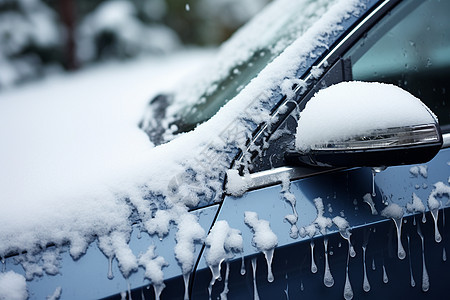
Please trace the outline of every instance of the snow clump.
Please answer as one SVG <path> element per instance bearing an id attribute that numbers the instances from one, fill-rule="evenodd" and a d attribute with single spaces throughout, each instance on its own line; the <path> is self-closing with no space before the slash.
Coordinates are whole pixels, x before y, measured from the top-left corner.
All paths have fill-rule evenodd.
<path id="1" fill-rule="evenodd" d="M 413 125 L 435 123 L 437 119 L 427 107 L 418 99 L 409 93 L 394 85 L 372 82 L 362 82 L 355 81 L 340 83 L 319 91 L 314 96 L 306 105 L 300 116 L 298 123 L 296 138 L 296 148 L 305 152 L 316 146 L 325 145 L 333 141 L 342 141 L 370 133 L 374 130 Z"/>
<path id="2" fill-rule="evenodd" d="M 244 212 L 244 221 L 252 230 L 254 234 L 253 237 L 252 242 L 256 248 L 260 251 L 267 251 L 275 248 L 278 243 L 278 238 L 271 229 L 268 220 L 259 219 L 257 213 L 249 211 Z"/>
<path id="3" fill-rule="evenodd" d="M 26 284 L 26 279 L 22 275 L 18 274 L 13 271 L 9 271 L 5 273 L 0 273 L 0 300 L 24 300 L 28 298 L 28 294 Z"/>

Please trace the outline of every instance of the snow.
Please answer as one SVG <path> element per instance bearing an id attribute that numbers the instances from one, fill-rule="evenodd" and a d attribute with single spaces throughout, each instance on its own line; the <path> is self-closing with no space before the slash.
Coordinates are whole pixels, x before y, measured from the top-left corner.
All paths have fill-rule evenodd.
<path id="1" fill-rule="evenodd" d="M 434 188 L 433 190 L 430 194 L 428 198 L 428 206 L 431 212 L 432 211 L 438 209 L 441 205 L 439 201 L 435 198 L 438 197 L 443 197 L 445 194 L 449 199 L 450 197 L 450 186 L 449 186 L 442 182 L 438 182 L 434 184 Z"/>
<path id="2" fill-rule="evenodd" d="M 300 18 L 295 31 L 302 36 L 277 57 L 234 98 L 207 122 L 200 125 L 193 131 L 179 136 L 168 143 L 155 147 L 137 126 L 146 102 L 158 91 L 171 88 L 181 76 L 190 73 L 202 61 L 206 61 L 205 52 L 184 53 L 168 61 L 163 57 L 147 62 L 141 59 L 130 65 L 112 64 L 61 78 L 46 79 L 39 85 L 24 86 L 19 90 L 4 91 L 0 95 L 0 138 L 3 145 L 0 149 L 0 189 L 2 196 L 0 222 L 0 256 L 19 250 L 27 250 L 30 254 L 51 242 L 57 246 L 68 243 L 72 257 L 78 258 L 85 252 L 89 244 L 97 240 L 100 248 L 108 258 L 115 257 L 125 278 L 139 266 L 139 258 L 127 245 L 131 231 L 132 216 L 142 223 L 145 231 L 164 238 L 172 223 L 176 229 L 176 243 L 174 253 L 184 275 L 189 274 L 195 263 L 194 248 L 204 241 L 206 233 L 198 223 L 197 217 L 187 211 L 201 203 L 210 204 L 221 200 L 224 179 L 232 159 L 239 149 L 245 149 L 247 139 L 257 124 L 270 121 L 271 94 L 286 80 L 292 82 L 299 66 L 314 55 L 311 51 L 323 43 L 331 33 L 340 30 L 334 25 L 360 9 L 354 0 L 342 0 L 335 6 L 324 5 L 322 0 L 314 2 L 305 13 L 310 18 Z M 292 7 L 290 1 L 280 0 L 272 9 L 263 13 L 221 49 L 216 66 L 207 65 L 207 71 L 197 73 L 207 80 L 192 88 L 185 88 L 191 80 L 184 79 L 177 87 L 187 98 L 181 99 L 179 94 L 172 109 L 197 101 L 199 88 L 227 74 L 227 67 L 246 60 L 254 51 L 253 45 L 260 46 L 258 39 L 269 29 L 271 36 L 278 34 L 271 25 L 263 22 L 276 8 L 279 16 Z M 253 240 L 256 247 L 265 253 L 268 264 L 271 259 L 270 251 L 277 245 L 278 239 L 271 229 L 268 221 L 260 219 L 255 212 L 245 212 L 245 222 L 254 233 Z M 315 225 L 322 231 L 332 224 L 330 219 L 323 217 L 323 205 L 320 198 L 315 200 L 318 216 Z M 282 23 L 278 28 L 284 33 L 283 23 L 290 21 L 274 18 Z M 275 52 L 285 46 L 279 43 L 273 48 Z M 295 8 L 301 11 L 306 7 L 303 2 Z M 239 244 L 233 239 L 232 245 Z"/>
<path id="3" fill-rule="evenodd" d="M 145 268 L 145 277 L 149 279 L 153 285 L 157 285 L 164 286 L 163 279 L 163 273 L 162 268 L 168 265 L 164 258 L 155 254 L 155 246 L 151 245 L 145 253 L 141 254 L 138 260 L 139 264 Z"/>
<path id="4" fill-rule="evenodd" d="M 245 180 L 249 177 L 241 177 L 239 174 L 238 170 L 228 170 L 227 173 L 227 178 L 226 191 L 231 195 L 236 196 L 240 196 L 244 194 L 247 190 L 248 188 L 248 182 Z"/>
<path id="5" fill-rule="evenodd" d="M 406 204 L 406 208 L 408 212 L 425 212 L 425 207 L 421 199 L 414 193 L 412 195 L 412 203 L 408 203 Z"/>
<path id="6" fill-rule="evenodd" d="M 319 91 L 314 96 L 306 105 L 305 109 L 300 114 L 296 137 L 296 147 L 302 151 L 308 151 L 313 147 L 327 144 L 332 141 L 343 141 L 355 137 L 370 134 L 373 130 L 422 124 L 435 124 L 435 117 L 420 100 L 398 87 L 387 84 L 351 81 L 340 83 Z M 347 122 L 341 122 L 344 118 Z"/>
<path id="7" fill-rule="evenodd" d="M 381 211 L 381 215 L 388 218 L 397 219 L 397 220 L 402 218 L 403 216 L 403 208 L 398 205 L 399 204 L 394 203 L 390 203 L 388 206 Z"/>
<path id="8" fill-rule="evenodd" d="M 138 12 L 132 2 L 123 0 L 112 0 L 102 2 L 96 9 L 85 17 L 79 26 L 77 34 L 77 39 L 79 50 L 77 54 L 81 61 L 89 61 L 95 59 L 97 54 L 96 43 L 98 38 L 101 34 L 106 32 L 114 34 L 115 42 L 114 48 L 119 57 L 134 56 L 143 52 L 166 52 L 174 50 L 179 46 L 179 41 L 175 32 L 169 28 L 162 25 L 146 25 L 136 17 Z"/>
<path id="9" fill-rule="evenodd" d="M 48 300 L 56 300 L 60 299 L 62 293 L 62 289 L 61 287 L 57 287 L 52 295 L 48 296 L 47 299 Z"/>
<path id="10" fill-rule="evenodd" d="M 212 272 L 212 278 L 211 285 L 220 277 L 220 270 L 222 262 L 234 257 L 234 252 L 242 252 L 243 248 L 243 239 L 240 231 L 229 226 L 227 221 L 221 220 L 216 222 L 205 240 L 205 244 L 207 248 L 205 257 L 206 261 Z"/>
<path id="11" fill-rule="evenodd" d="M 12 271 L 9 271 L 4 273 L 0 273 L 0 300 L 24 300 L 28 298 L 28 294 L 26 285 L 26 281 L 23 276 Z"/>
<path id="12" fill-rule="evenodd" d="M 423 178 L 427 178 L 428 176 L 428 169 L 426 165 L 421 165 L 419 166 L 412 166 L 409 171 L 413 176 L 418 177 L 419 173 Z"/>
<path id="13" fill-rule="evenodd" d="M 168 58 L 160 57 L 137 60 L 129 64 L 113 63 L 72 75 L 49 78 L 40 83 L 24 86 L 19 90 L 11 89 L 0 93 L 0 137 L 4 146 L 0 150 L 0 189 L 2 193 L 2 206 L 0 240 L 0 257 L 15 249 L 29 249 L 52 242 L 58 245 L 68 241 L 71 245 L 71 254 L 78 258 L 86 249 L 93 236 L 109 236 L 112 229 L 121 233 L 121 245 L 126 245 L 129 226 L 130 206 L 122 200 L 126 193 L 139 209 L 150 204 L 143 200 L 139 185 L 144 183 L 150 150 L 154 147 L 137 127 L 143 108 L 153 93 L 169 89 L 177 79 L 197 68 L 200 62 L 210 56 L 210 51 L 190 51 Z M 134 267 L 135 263 L 126 263 L 127 268 Z M 166 80 L 169 73 L 173 81 Z"/>
<path id="14" fill-rule="evenodd" d="M 251 228 L 254 233 L 253 237 L 252 242 L 256 248 L 260 251 L 268 251 L 273 249 L 278 243 L 278 239 L 271 229 L 268 220 L 259 219 L 257 213 L 249 211 L 244 212 L 244 222 Z"/>

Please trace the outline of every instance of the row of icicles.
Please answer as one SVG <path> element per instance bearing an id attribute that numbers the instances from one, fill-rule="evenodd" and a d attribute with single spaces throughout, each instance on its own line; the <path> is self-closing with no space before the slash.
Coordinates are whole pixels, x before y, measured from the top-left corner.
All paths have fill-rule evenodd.
<path id="1" fill-rule="evenodd" d="M 346 274 L 343 295 L 346 300 L 353 299 L 354 294 L 349 277 L 349 260 L 357 255 L 348 235 L 340 234 L 348 243 L 348 249 L 346 268 Z M 422 291 L 427 292 L 430 287 L 429 277 L 426 266 L 424 250 L 424 237 L 421 230 L 419 222 L 416 222 L 416 217 L 414 217 L 413 224 L 417 229 L 417 233 L 421 240 L 422 266 Z M 334 279 L 331 273 L 328 260 L 328 240 L 325 236 L 324 240 L 325 256 L 325 266 L 323 282 L 326 287 L 332 287 L 334 284 Z M 368 233 L 364 239 L 362 247 L 363 255 L 363 290 L 368 293 L 371 288 L 367 275 L 366 252 L 368 241 Z M 406 253 L 401 243 L 401 226 L 403 219 L 398 220 L 393 219 L 396 226 L 397 232 L 398 249 L 397 254 L 399 259 L 405 259 Z M 256 280 L 256 266 L 257 268 L 256 258 L 251 259 L 253 278 L 253 291 L 255 300 L 259 300 L 259 297 Z M 407 248 L 409 261 L 410 279 L 410 283 L 411 287 L 415 287 L 416 283 L 413 275 L 410 248 L 410 237 L 408 233 L 407 238 Z M 224 289 L 220 295 L 221 300 L 227 299 L 228 292 L 229 262 L 226 262 L 225 278 L 224 283 Z M 311 255 L 311 264 L 310 269 L 313 274 L 317 273 L 318 269 L 314 257 L 314 250 L 315 244 L 312 238 L 310 243 Z M 389 278 L 383 261 L 382 270 L 382 281 L 388 284 Z M 241 269 L 240 274 L 245 276 L 246 272 L 244 260 L 242 256 Z M 438 243 L 442 241 L 442 237 L 437 230 L 437 226 L 435 226 L 436 233 L 435 240 Z M 273 281 L 273 276 L 271 272 L 271 267 L 268 261 L 268 269 L 269 271 L 268 278 L 269 283 Z M 443 262 L 447 260 L 446 250 L 443 246 L 442 258 Z M 438 212 L 432 212 L 433 220 L 437 223 Z M 375 261 L 373 258 L 371 268 L 376 270 Z M 305 289 L 302 281 L 299 286 L 302 292 Z M 444 210 L 442 210 L 443 216 L 443 222 L 445 227 L 445 219 Z M 289 300 L 288 290 L 286 287 L 285 293 Z M 211 285 L 209 291 L 209 297 L 211 300 Z M 426 218 L 422 217 L 422 222 L 426 223 Z"/>

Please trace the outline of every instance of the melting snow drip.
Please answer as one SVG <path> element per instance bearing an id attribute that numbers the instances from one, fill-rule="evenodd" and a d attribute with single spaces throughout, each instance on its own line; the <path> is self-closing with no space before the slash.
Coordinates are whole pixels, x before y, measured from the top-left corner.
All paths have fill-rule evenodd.
<path id="1" fill-rule="evenodd" d="M 315 245 L 313 240 L 311 239 L 310 243 L 311 253 L 311 271 L 312 273 L 316 273 L 317 271 L 317 266 L 315 262 L 314 255 L 314 247 Z"/>
<path id="2" fill-rule="evenodd" d="M 444 245 L 443 247 L 442 256 L 442 260 L 445 262 L 447 259 L 446 249 Z M 445 210 L 442 210 L 442 214 L 443 232 L 445 228 Z"/>
<path id="3" fill-rule="evenodd" d="M 348 241 L 349 253 L 350 257 L 355 257 L 356 253 L 350 239 L 351 235 L 349 227 L 350 227 L 348 222 L 343 218 L 339 216 L 337 216 L 332 219 L 332 222 L 339 228 L 339 232 L 342 238 L 343 238 Z"/>
<path id="4" fill-rule="evenodd" d="M 392 219 L 394 222 L 396 229 L 397 234 L 398 256 L 399 259 L 403 259 L 407 256 L 401 242 L 401 232 L 403 213 L 403 209 L 398 205 L 394 203 L 390 203 L 381 213 L 381 215 Z"/>
<path id="5" fill-rule="evenodd" d="M 253 278 L 254 296 L 254 300 L 259 300 L 259 295 L 257 290 L 256 279 L 256 271 L 257 265 L 256 258 L 252 258 L 251 262 L 252 266 Z"/>
<path id="6" fill-rule="evenodd" d="M 113 256 L 109 256 L 108 259 L 108 269 L 107 278 L 111 280 L 112 278 L 113 280 L 114 276 L 112 270 L 112 266 Z"/>
<path id="7" fill-rule="evenodd" d="M 370 290 L 370 284 L 368 280 L 366 268 L 366 249 L 367 245 L 366 241 L 364 241 L 364 245 L 362 246 L 363 254 L 363 271 L 364 275 L 363 284 L 363 289 L 365 292 L 369 292 Z"/>
<path id="8" fill-rule="evenodd" d="M 296 208 L 296 200 L 295 196 L 290 190 L 290 182 L 289 178 L 287 174 L 284 174 L 281 179 L 282 181 L 282 187 L 281 191 L 283 199 L 290 204 L 293 213 L 285 216 L 285 219 L 289 222 L 291 226 L 290 233 L 290 237 L 294 239 L 298 238 L 299 230 L 297 226 L 298 216 L 298 214 Z"/>
<path id="9" fill-rule="evenodd" d="M 220 295 L 220 299 L 223 300 L 227 300 L 227 296 L 229 291 L 228 285 L 229 277 L 229 272 L 230 266 L 228 261 L 226 264 L 226 270 L 224 284 L 224 288 L 221 294 Z"/>
<path id="10" fill-rule="evenodd" d="M 409 262 L 410 280 L 411 287 L 415 287 L 416 284 L 414 279 L 412 269 L 412 265 L 410 249 L 410 238 L 408 233 L 407 238 L 408 254 Z"/>
<path id="11" fill-rule="evenodd" d="M 387 284 L 389 280 L 388 277 L 384 263 L 382 266 L 383 274 L 383 283 Z"/>
<path id="12" fill-rule="evenodd" d="M 300 285 L 300 289 L 303 293 L 304 289 L 304 285 L 302 280 L 301 280 Z"/>
<path id="13" fill-rule="evenodd" d="M 268 270 L 268 276 L 267 278 L 268 282 L 273 282 L 274 278 L 272 271 L 272 264 L 274 249 L 270 249 L 270 250 L 263 251 L 264 254 L 267 262 Z"/>
<path id="14" fill-rule="evenodd" d="M 367 193 L 367 194 L 363 196 L 363 202 L 367 203 L 369 206 L 371 210 L 371 214 L 373 215 L 377 215 L 378 213 L 376 209 L 375 210 L 375 205 L 373 201 L 372 196 L 370 193 Z"/>
<path id="15" fill-rule="evenodd" d="M 243 244 L 242 236 L 240 231 L 229 227 L 228 222 L 224 220 L 221 220 L 216 222 L 205 240 L 205 243 L 207 247 L 207 251 L 205 257 L 207 263 L 211 271 L 212 276 L 208 290 L 211 297 L 212 286 L 220 276 L 221 272 L 220 271 L 222 262 L 234 256 L 232 252 L 242 252 Z"/>
<path id="16" fill-rule="evenodd" d="M 424 237 L 421 231 L 420 226 L 421 225 L 417 224 L 417 232 L 421 239 L 422 260 L 423 266 L 422 271 L 423 269 L 422 280 L 422 289 L 425 293 L 426 292 L 429 290 L 429 278 L 428 273 L 426 267 L 424 249 Z"/>
<path id="17" fill-rule="evenodd" d="M 263 252 L 267 263 L 268 273 L 267 280 L 272 283 L 274 279 L 272 271 L 272 261 L 273 257 L 274 249 L 278 243 L 278 239 L 271 229 L 268 221 L 266 220 L 258 219 L 258 215 L 254 212 L 245 211 L 245 217 L 244 222 L 251 228 L 254 233 L 252 241 L 254 245 L 259 251 Z"/>
<path id="18" fill-rule="evenodd" d="M 348 272 L 349 266 L 349 259 L 350 257 L 348 253 L 347 257 L 346 268 L 346 276 L 344 288 L 344 293 L 343 295 L 345 300 L 349 300 L 353 299 L 353 295 L 354 296 L 352 288 L 349 277 L 349 270 Z"/>
<path id="19" fill-rule="evenodd" d="M 375 183 L 375 178 L 376 174 L 381 172 L 382 171 L 386 169 L 386 167 L 373 167 L 372 169 L 371 167 L 372 175 L 372 196 L 374 197 L 376 196 Z"/>
<path id="20" fill-rule="evenodd" d="M 438 216 L 440 204 L 435 197 L 438 193 L 436 188 L 430 195 L 428 199 L 428 207 L 431 212 L 434 221 L 435 233 L 435 241 L 439 243 L 442 239 L 442 238 L 439 232 L 437 221 L 438 221 Z M 435 186 L 436 187 L 437 183 Z"/>
<path id="21" fill-rule="evenodd" d="M 375 272 L 376 268 L 375 261 L 373 257 L 372 262 L 372 270 L 374 270 Z"/>
<path id="22" fill-rule="evenodd" d="M 325 286 L 328 287 L 332 287 L 334 284 L 334 279 L 330 271 L 328 259 L 328 238 L 326 237 L 324 237 L 324 241 L 325 257 L 325 269 L 323 281 Z"/>
<path id="23" fill-rule="evenodd" d="M 284 290 L 286 297 L 287 300 L 291 299 L 289 297 L 289 285 L 288 276 L 287 272 L 285 277 L 286 281 L 286 289 Z"/>
<path id="24" fill-rule="evenodd" d="M 188 289 L 190 273 L 184 273 L 183 276 L 185 290 L 184 295 L 184 300 L 189 300 L 189 296 Z"/>
<path id="25" fill-rule="evenodd" d="M 242 255 L 241 264 L 241 268 L 240 273 L 241 275 L 245 275 L 246 273 L 244 258 Z"/>

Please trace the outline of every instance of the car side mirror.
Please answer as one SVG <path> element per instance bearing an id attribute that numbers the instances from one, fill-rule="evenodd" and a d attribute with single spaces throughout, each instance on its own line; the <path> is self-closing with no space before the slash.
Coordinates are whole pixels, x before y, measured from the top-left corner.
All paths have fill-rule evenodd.
<path id="1" fill-rule="evenodd" d="M 376 167 L 423 163 L 432 159 L 441 148 L 443 141 L 437 118 L 428 107 L 415 97 L 409 93 L 396 86 L 387 84 L 351 81 L 339 83 L 319 91 L 310 100 L 300 114 L 295 141 L 295 151 L 286 151 L 285 156 L 289 163 L 331 167 Z"/>

